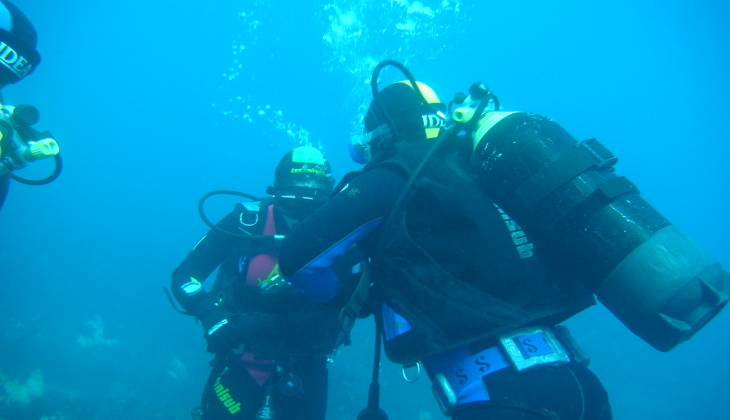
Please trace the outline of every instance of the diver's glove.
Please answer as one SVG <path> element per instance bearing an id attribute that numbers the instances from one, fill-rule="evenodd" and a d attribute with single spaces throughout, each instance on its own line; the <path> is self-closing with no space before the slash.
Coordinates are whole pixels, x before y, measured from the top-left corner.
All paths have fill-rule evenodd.
<path id="1" fill-rule="evenodd" d="M 228 351 L 237 347 L 241 344 L 243 336 L 241 329 L 233 318 L 233 314 L 220 307 L 208 300 L 204 300 L 197 305 L 195 310 L 197 318 L 200 320 L 204 330 L 204 337 L 207 343 L 207 351 L 211 353 L 219 353 Z"/>

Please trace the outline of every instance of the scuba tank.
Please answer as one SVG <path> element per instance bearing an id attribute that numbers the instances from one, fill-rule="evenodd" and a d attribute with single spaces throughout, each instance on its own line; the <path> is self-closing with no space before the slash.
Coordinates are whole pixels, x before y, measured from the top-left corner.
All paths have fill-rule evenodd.
<path id="1" fill-rule="evenodd" d="M 59 176 L 62 166 L 59 145 L 49 132 L 40 132 L 30 127 L 39 120 L 39 113 L 35 107 L 28 105 L 9 106 L 3 104 L 0 113 L 0 176 L 6 175 L 19 182 L 30 185 L 43 185 L 51 182 Z M 12 173 L 27 166 L 31 163 L 46 158 L 55 158 L 55 168 L 52 174 L 42 180 L 31 180 L 19 177 Z"/>
<path id="2" fill-rule="evenodd" d="M 462 94 L 457 101 L 465 105 L 453 111 L 453 120 L 465 124 L 473 142 L 472 163 L 480 188 L 530 234 L 534 242 L 550 253 L 548 261 L 564 275 L 582 280 L 608 309 L 635 334 L 659 351 L 668 351 L 691 337 L 713 318 L 728 302 L 727 294 L 730 277 L 715 259 L 681 232 L 640 196 L 637 187 L 627 179 L 614 173 L 615 156 L 595 139 L 579 142 L 555 122 L 541 115 L 519 112 L 501 112 L 498 105 L 484 113 L 485 104 Z M 483 95 L 488 102 L 493 95 Z"/>

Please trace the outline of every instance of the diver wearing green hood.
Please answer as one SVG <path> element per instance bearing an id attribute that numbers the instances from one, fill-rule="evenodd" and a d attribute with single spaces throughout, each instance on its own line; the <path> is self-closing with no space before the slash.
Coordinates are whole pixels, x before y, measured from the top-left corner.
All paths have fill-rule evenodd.
<path id="1" fill-rule="evenodd" d="M 278 245 L 282 235 L 326 202 L 334 187 L 334 179 L 328 162 L 322 152 L 311 146 L 293 148 L 281 160 L 276 169 L 274 185 L 267 190 L 274 197 L 239 204 L 208 233 L 172 273 L 172 290 L 177 301 L 202 324 L 208 351 L 215 354 L 213 368 L 203 394 L 201 407 L 193 413 L 204 420 L 231 419 L 248 420 L 270 418 L 275 413 L 278 420 L 324 420 L 327 400 L 327 358 L 332 353 L 339 330 L 339 301 L 319 305 L 297 291 L 278 274 Z M 353 274 L 353 266 L 360 260 L 356 257 L 338 266 L 339 274 L 347 278 Z M 203 283 L 218 266 L 218 275 L 210 291 L 206 292 Z"/>

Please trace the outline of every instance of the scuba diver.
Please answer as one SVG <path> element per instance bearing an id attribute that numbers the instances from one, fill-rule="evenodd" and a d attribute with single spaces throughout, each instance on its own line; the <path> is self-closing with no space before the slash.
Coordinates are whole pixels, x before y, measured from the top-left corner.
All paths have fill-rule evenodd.
<path id="1" fill-rule="evenodd" d="M 406 367 L 424 367 L 432 383 L 433 392 L 444 414 L 457 420 L 496 419 L 612 419 L 612 414 L 606 390 L 588 366 L 588 359 L 562 322 L 595 304 L 595 296 L 639 337 L 663 352 L 690 338 L 726 305 L 729 276 L 717 263 L 641 199 L 635 186 L 613 172 L 614 156 L 596 141 L 578 142 L 553 121 L 536 114 L 500 111 L 498 98 L 479 82 L 445 106 L 430 87 L 416 80 L 399 62 L 386 61 L 376 66 L 371 82 L 373 98 L 364 120 L 365 136 L 350 145 L 354 161 L 367 164 L 322 207 L 293 229 L 284 240 L 279 258 L 281 274 L 297 288 L 321 303 L 336 297 L 338 282 L 330 266 L 351 244 L 357 244 L 369 265 L 372 284 L 369 298 L 375 299 L 376 338 L 382 337 L 387 358 Z M 377 404 L 377 376 L 375 367 L 368 406 L 357 419 L 388 419 Z M 409 79 L 378 90 L 379 72 L 390 65 L 399 68 Z"/>
<path id="2" fill-rule="evenodd" d="M 215 354 L 212 371 L 203 392 L 201 407 L 194 411 L 194 419 L 233 419 L 324 420 L 326 411 L 328 380 L 326 363 L 340 337 L 339 307 L 343 306 L 336 298 L 326 304 L 317 303 L 297 291 L 278 274 L 278 250 L 281 239 L 294 226 L 326 202 L 333 190 L 335 181 L 328 162 L 322 152 L 312 146 L 302 146 L 289 150 L 275 169 L 274 185 L 267 190 L 273 197 L 237 204 L 232 212 L 219 221 L 172 273 L 172 290 L 177 301 L 202 324 L 208 351 Z M 347 277 L 356 275 L 360 256 L 353 252 L 339 262 L 336 269 L 348 285 Z M 215 283 L 206 291 L 202 283 L 220 265 Z M 349 292 L 343 287 L 340 291 L 345 297 Z"/>
<path id="3" fill-rule="evenodd" d="M 11 179 L 30 185 L 41 185 L 49 183 L 56 179 L 62 168 L 58 144 L 48 132 L 40 132 L 30 127 L 39 120 L 38 110 L 29 105 L 10 106 L 5 104 L 0 93 L 0 208 L 1 210 L 8 192 Z M 40 62 L 40 54 L 36 51 L 37 33 L 27 17 L 14 5 L 6 0 L 0 0 L 0 89 L 9 84 L 13 84 L 23 79 L 33 72 Z M 55 161 L 55 168 L 52 174 L 43 179 L 35 180 L 21 178 L 12 172 L 18 170 L 37 160 L 52 157 Z"/>

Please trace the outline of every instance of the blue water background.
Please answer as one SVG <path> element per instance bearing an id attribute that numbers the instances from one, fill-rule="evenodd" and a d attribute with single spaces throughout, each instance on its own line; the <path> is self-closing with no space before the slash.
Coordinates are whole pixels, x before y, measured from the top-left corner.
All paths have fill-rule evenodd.
<path id="1" fill-rule="evenodd" d="M 367 101 L 367 73 L 380 58 L 406 60 L 416 77 L 432 86 L 445 101 L 477 79 L 485 82 L 500 96 L 504 108 L 542 113 L 554 119 L 579 139 L 596 137 L 621 159 L 616 170 L 639 186 L 644 198 L 728 268 L 730 263 L 728 124 L 730 88 L 729 7 L 725 1 L 461 1 L 460 11 L 429 18 L 408 2 L 234 1 L 88 1 L 16 0 L 38 29 L 43 61 L 33 76 L 3 91 L 7 104 L 33 103 L 42 113 L 38 128 L 50 130 L 59 141 L 65 165 L 62 176 L 49 186 L 31 187 L 14 183 L 0 216 L 0 378 L 0 419 L 186 419 L 198 400 L 209 368 L 199 325 L 173 311 L 162 292 L 172 270 L 207 230 L 196 212 L 197 199 L 212 189 L 233 189 L 261 195 L 272 181 L 273 167 L 284 152 L 306 140 L 324 149 L 338 178 L 357 166 L 348 159 L 346 144 L 358 121 L 358 106 Z M 692 340 L 667 353 L 659 353 L 626 330 L 606 309 L 597 306 L 571 320 L 572 332 L 592 357 L 592 367 L 608 389 L 616 419 L 726 419 L 730 408 L 727 391 L 730 380 L 730 315 L 726 310 Z M 357 325 L 352 346 L 342 349 L 331 369 L 329 419 L 352 419 L 365 404 L 371 364 L 373 331 L 369 319 Z M 398 366 L 384 362 L 381 403 L 392 419 L 442 419 L 425 377 L 411 385 L 401 380 Z M 26 404 L 8 401 L 9 388 L 36 389 Z M 209 203 L 210 218 L 222 217 L 234 201 L 222 199 Z M 22 174 L 42 177 L 51 167 L 44 162 Z M 399 36 L 387 36 L 395 21 L 402 23 Z M 438 10 L 441 1 L 422 3 Z"/>

